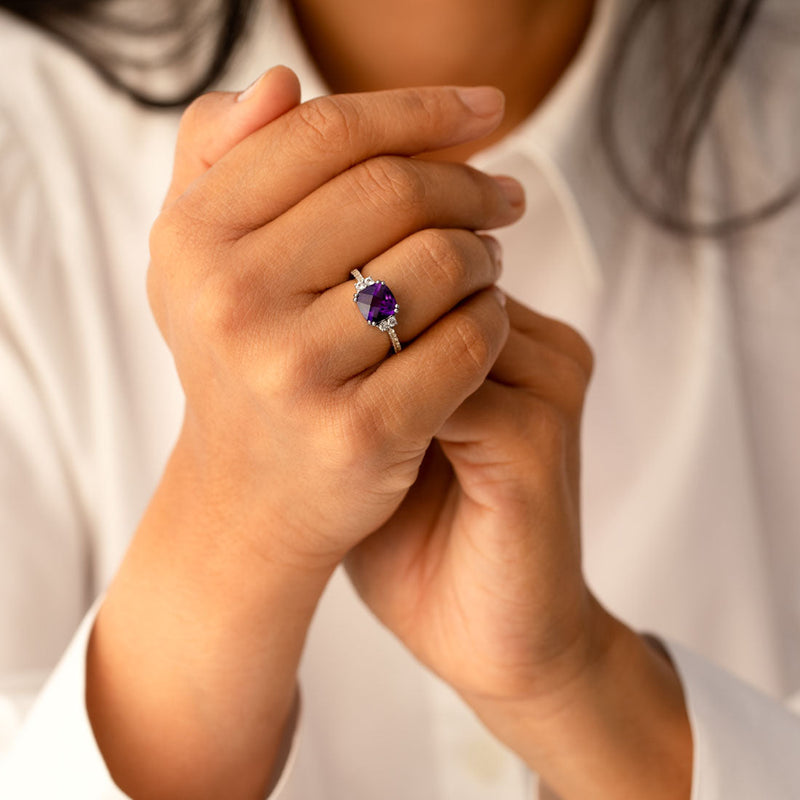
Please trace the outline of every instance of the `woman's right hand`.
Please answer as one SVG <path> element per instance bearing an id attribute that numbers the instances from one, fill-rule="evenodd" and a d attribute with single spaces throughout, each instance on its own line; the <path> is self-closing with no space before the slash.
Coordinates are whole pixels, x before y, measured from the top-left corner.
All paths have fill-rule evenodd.
<path id="1" fill-rule="evenodd" d="M 291 716 L 297 667 L 308 625 L 328 576 L 347 551 L 382 524 L 400 504 L 435 433 L 459 404 L 481 384 L 505 340 L 509 323 L 491 287 L 500 271 L 493 241 L 472 232 L 510 223 L 520 215 L 519 189 L 462 166 L 407 157 L 480 138 L 496 127 L 502 115 L 499 93 L 483 91 L 484 111 L 475 114 L 453 88 L 432 88 L 319 99 L 287 110 L 216 157 L 194 157 L 180 150 L 184 142 L 211 141 L 209 122 L 226 126 L 216 109 L 234 105 L 217 93 L 197 100 L 182 118 L 173 186 L 152 231 L 148 291 L 155 318 L 170 348 L 186 395 L 185 421 L 169 463 L 95 622 L 87 658 L 87 705 L 95 735 L 114 779 L 131 797 L 263 797 Z M 387 360 L 388 337 L 367 325 L 354 306 L 351 268 L 387 282 L 400 302 L 397 332 L 407 347 Z"/>

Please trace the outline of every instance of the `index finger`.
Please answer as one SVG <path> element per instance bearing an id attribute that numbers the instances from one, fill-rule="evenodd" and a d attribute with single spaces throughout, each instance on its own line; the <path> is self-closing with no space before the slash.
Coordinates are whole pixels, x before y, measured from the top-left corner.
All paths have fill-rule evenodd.
<path id="1" fill-rule="evenodd" d="M 503 92 L 492 87 L 425 87 L 316 98 L 301 105 L 249 136 L 237 145 L 190 187 L 181 202 L 190 204 L 192 217 L 224 229 L 232 236 L 240 236 L 261 226 L 278 216 L 330 179 L 354 165 L 376 155 L 389 154 L 410 156 L 475 140 L 493 131 L 502 119 L 504 104 Z"/>

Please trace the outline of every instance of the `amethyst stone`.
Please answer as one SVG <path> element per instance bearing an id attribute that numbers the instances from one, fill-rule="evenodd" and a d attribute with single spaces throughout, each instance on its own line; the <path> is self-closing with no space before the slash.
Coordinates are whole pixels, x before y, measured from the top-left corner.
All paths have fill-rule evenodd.
<path id="1" fill-rule="evenodd" d="M 359 310 L 366 320 L 373 325 L 377 325 L 382 321 L 394 315 L 397 309 L 397 302 L 389 289 L 381 280 L 376 282 L 361 289 L 357 294 L 355 299 Z"/>

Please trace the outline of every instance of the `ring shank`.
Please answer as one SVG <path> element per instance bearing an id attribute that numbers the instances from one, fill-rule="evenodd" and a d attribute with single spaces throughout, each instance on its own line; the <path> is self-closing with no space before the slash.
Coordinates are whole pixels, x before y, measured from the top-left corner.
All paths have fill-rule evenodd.
<path id="1" fill-rule="evenodd" d="M 390 328 L 386 331 L 390 338 L 395 354 L 399 353 L 401 351 L 402 347 L 398 337 L 394 329 Z"/>

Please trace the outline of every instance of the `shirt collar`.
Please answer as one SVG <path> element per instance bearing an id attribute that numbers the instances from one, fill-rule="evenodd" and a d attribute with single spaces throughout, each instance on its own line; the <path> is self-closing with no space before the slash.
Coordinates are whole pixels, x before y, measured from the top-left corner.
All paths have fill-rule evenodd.
<path id="1" fill-rule="evenodd" d="M 573 162 L 575 153 L 594 143 L 597 129 L 596 114 L 602 79 L 617 38 L 618 29 L 624 16 L 622 10 L 626 0 L 597 0 L 591 23 L 578 52 L 561 78 L 535 111 L 514 131 L 495 147 L 499 149 L 522 150 L 535 159 L 547 158 L 563 170 Z"/>

